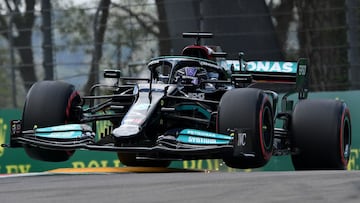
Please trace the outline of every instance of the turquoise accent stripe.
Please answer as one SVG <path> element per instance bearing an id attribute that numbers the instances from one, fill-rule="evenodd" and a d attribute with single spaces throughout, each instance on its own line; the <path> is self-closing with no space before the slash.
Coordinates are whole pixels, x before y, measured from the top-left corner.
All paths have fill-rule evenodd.
<path id="1" fill-rule="evenodd" d="M 35 132 L 41 132 L 58 131 L 81 131 L 82 129 L 81 125 L 79 124 L 68 124 L 64 125 L 61 125 L 48 127 L 38 128 L 35 129 Z"/>
<path id="2" fill-rule="evenodd" d="M 180 135 L 183 134 L 195 136 L 211 138 L 218 139 L 233 140 L 233 137 L 226 135 L 216 133 L 205 131 L 194 129 L 185 129 L 179 132 Z"/>
<path id="3" fill-rule="evenodd" d="M 63 125 L 55 126 L 40 128 L 35 129 L 35 136 L 47 138 L 69 139 L 70 139 L 82 137 L 82 128 L 80 124 L 66 124 L 68 125 Z"/>

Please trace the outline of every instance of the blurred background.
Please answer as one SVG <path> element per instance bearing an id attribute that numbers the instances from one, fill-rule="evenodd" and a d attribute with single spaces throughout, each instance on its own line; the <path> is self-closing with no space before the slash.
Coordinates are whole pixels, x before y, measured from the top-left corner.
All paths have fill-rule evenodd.
<path id="1" fill-rule="evenodd" d="M 102 80 L 102 69 L 120 69 L 125 76 L 136 76 L 146 71 L 144 64 L 151 58 L 156 56 L 180 54 L 183 47 L 194 42 L 193 39 L 183 39 L 181 32 L 214 32 L 214 39 L 208 39 L 203 43 L 221 46 L 223 51 L 227 52 L 230 59 L 236 59 L 240 51 L 245 52 L 245 60 L 280 60 L 295 61 L 301 57 L 309 57 L 311 68 L 311 91 L 336 91 L 360 89 L 359 24 L 360 0 L 300 0 L 139 0 L 0 0 L 0 108 L 22 108 L 26 93 L 33 83 L 40 80 L 64 80 L 74 84 L 85 95 L 89 85 Z"/>
<path id="2" fill-rule="evenodd" d="M 310 98 L 344 99 L 350 107 L 352 114 L 353 143 L 348 170 L 360 170 L 360 139 L 356 135 L 360 130 L 360 126 L 355 124 L 360 120 L 360 110 L 357 106 L 360 102 L 360 35 L 359 31 L 360 19 L 360 0 L 195 0 L 0 0 L 0 144 L 7 143 L 9 139 L 10 120 L 20 118 L 27 92 L 33 83 L 42 80 L 64 80 L 75 85 L 81 94 L 87 94 L 90 85 L 99 82 L 104 82 L 102 75 L 104 69 L 121 69 L 123 76 L 145 76 L 147 72 L 146 64 L 150 58 L 162 55 L 179 55 L 185 46 L 194 43 L 194 39 L 182 39 L 182 32 L 214 32 L 214 39 L 204 39 L 204 44 L 221 46 L 223 51 L 228 53 L 228 59 L 238 59 L 238 52 L 244 52 L 246 60 L 296 61 L 300 58 L 307 57 L 310 61 Z M 0 173 L 19 173 L 44 171 L 56 168 L 101 167 L 117 167 L 122 166 L 114 153 L 80 151 L 70 160 L 64 163 L 50 164 L 30 159 L 22 149 L 7 149 L 0 147 Z M 171 167 L 233 171 L 218 160 L 200 160 L 195 161 L 174 162 Z M 293 170 L 289 156 L 273 158 L 262 170 Z"/>

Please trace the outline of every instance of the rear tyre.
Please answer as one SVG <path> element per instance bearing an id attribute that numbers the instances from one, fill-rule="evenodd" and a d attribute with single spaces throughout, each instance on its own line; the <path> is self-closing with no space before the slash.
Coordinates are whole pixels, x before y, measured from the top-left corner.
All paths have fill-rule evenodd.
<path id="1" fill-rule="evenodd" d="M 328 169 L 333 170 L 342 170 L 347 169 L 347 167 L 350 155 L 351 139 L 351 122 L 349 110 L 344 102 L 333 100 L 302 100 L 295 107 L 292 118 L 292 142 L 295 153 L 292 157 L 292 162 L 295 170 L 324 170 Z"/>
<path id="2" fill-rule="evenodd" d="M 218 132 L 224 134 L 229 134 L 228 129 L 247 129 L 251 130 L 251 137 L 247 137 L 247 144 L 249 144 L 252 151 L 246 153 L 254 153 L 255 157 L 247 157 L 243 156 L 237 157 L 232 156 L 222 158 L 228 167 L 244 169 L 249 168 L 256 168 L 264 166 L 269 160 L 272 154 L 273 149 L 274 125 L 273 112 L 271 103 L 268 96 L 262 90 L 251 88 L 243 88 L 241 89 L 236 89 L 226 92 L 221 99 L 218 111 Z"/>
<path id="3" fill-rule="evenodd" d="M 71 114 L 71 107 L 80 102 L 80 98 L 73 85 L 59 81 L 42 81 L 34 84 L 30 89 L 27 95 L 22 117 L 22 126 L 23 130 L 30 130 L 36 127 L 45 127 L 64 124 L 70 122 L 74 119 Z M 31 158 L 43 161 L 56 162 L 66 161 L 73 155 L 74 151 L 63 151 L 44 149 L 31 146 L 25 144 L 24 148 L 26 152 Z"/>
<path id="4" fill-rule="evenodd" d="M 123 164 L 127 166 L 136 167 L 168 167 L 171 163 L 171 161 L 163 160 L 148 160 L 144 159 L 144 160 L 136 158 L 136 154 L 130 153 L 117 153 L 119 161 Z"/>

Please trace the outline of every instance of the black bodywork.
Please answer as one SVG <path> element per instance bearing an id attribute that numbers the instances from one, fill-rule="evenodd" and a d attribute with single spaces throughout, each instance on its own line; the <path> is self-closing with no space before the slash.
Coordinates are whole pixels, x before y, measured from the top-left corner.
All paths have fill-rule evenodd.
<path id="1" fill-rule="evenodd" d="M 232 72 L 219 65 L 219 62 L 204 59 L 185 56 L 170 56 L 152 59 L 148 64 L 150 72 L 150 78 L 132 78 L 120 77 L 120 72 L 116 70 L 105 70 L 104 78 L 116 78 L 115 85 L 95 84 L 91 90 L 94 95 L 80 97 L 82 102 L 72 107 L 73 123 L 92 124 L 92 132 L 96 132 L 96 122 L 108 120 L 112 123 L 101 135 L 101 139 L 96 141 L 85 136 L 83 141 L 62 144 L 58 141 L 53 143 L 44 141 L 40 139 L 35 140 L 27 137 L 27 133 L 32 136 L 32 131 L 24 132 L 12 131 L 13 147 L 20 143 L 32 145 L 50 149 L 64 149 L 71 150 L 81 148 L 110 151 L 138 153 L 150 158 L 167 159 L 188 159 L 219 158 L 233 154 L 235 140 L 230 141 L 228 145 L 208 145 L 204 146 L 198 145 L 182 144 L 165 135 L 178 132 L 176 130 L 189 128 L 217 133 L 217 110 L 223 94 L 232 89 L 257 84 L 249 73 Z M 204 68 L 209 72 L 217 73 L 217 80 L 204 80 L 195 85 L 185 79 L 175 78 L 175 71 L 187 66 L 195 66 Z M 273 153 L 290 153 L 287 138 L 287 132 L 285 128 L 275 130 L 275 136 L 282 145 L 277 145 Z M 269 75 L 270 83 L 281 81 L 280 85 L 287 84 L 292 89 L 295 85 L 296 75 L 290 75 L 280 76 L 276 75 Z M 273 99 L 274 108 L 276 109 L 278 95 L 273 91 L 267 90 Z M 285 112 L 277 115 L 279 119 L 287 120 L 289 115 Z M 165 66 L 170 69 L 167 76 L 159 70 Z M 287 104 L 286 96 L 282 103 Z M 20 121 L 13 121 L 19 125 Z M 119 86 L 121 82 L 125 84 Z M 234 129 L 229 129 L 229 133 Z M 285 81 L 282 77 L 286 77 Z"/>
<path id="2" fill-rule="evenodd" d="M 228 165 L 240 168 L 245 167 L 260 167 L 268 162 L 268 156 L 263 160 L 256 160 L 250 165 L 234 164 L 233 158 L 240 157 L 240 161 L 251 161 L 252 158 L 260 156 L 258 152 L 269 153 L 273 155 L 293 155 L 298 153 L 298 149 L 292 141 L 291 120 L 295 101 L 288 99 L 290 95 L 296 95 L 296 100 L 306 100 L 308 91 L 308 60 L 300 59 L 296 64 L 295 72 L 279 72 L 253 71 L 248 69 L 242 52 L 234 65 L 225 59 L 226 54 L 208 46 L 199 45 L 200 38 L 211 36 L 207 34 L 198 34 L 187 33 L 183 36 L 197 38 L 196 44 L 184 48 L 183 55 L 177 56 L 167 56 L 151 59 L 148 63 L 149 77 L 143 78 L 134 78 L 122 77 L 120 70 L 104 70 L 104 77 L 114 80 L 113 85 L 96 84 L 90 89 L 91 94 L 87 96 L 76 94 L 66 101 L 68 105 L 66 109 L 67 121 L 64 127 L 53 129 L 44 128 L 40 130 L 35 129 L 24 129 L 23 120 L 12 121 L 10 147 L 21 147 L 33 149 L 41 149 L 53 151 L 66 151 L 71 152 L 77 149 L 112 151 L 122 154 L 131 154 L 140 159 L 157 160 L 176 160 L 217 158 L 227 160 Z M 225 130 L 219 123 L 219 111 L 224 94 L 228 92 L 237 93 L 236 89 L 251 88 L 251 94 L 259 92 L 261 101 L 259 108 L 261 121 L 257 116 L 255 122 L 261 127 L 253 129 L 232 127 Z M 205 77 L 190 77 L 183 74 L 186 67 L 194 68 Z M 109 122 L 108 126 L 102 130 L 98 136 L 97 122 Z M 62 134 L 78 132 L 82 134 L 73 138 L 62 139 Z M 253 113 L 249 110 L 247 115 L 235 117 L 243 122 Z M 186 140 L 181 137 L 183 132 L 187 135 Z M 260 137 L 255 137 L 255 132 L 260 133 Z M 267 108 L 271 115 L 264 113 Z M 47 136 L 40 136 L 41 132 Z M 70 124 L 79 124 L 74 127 Z M 248 99 L 236 97 L 242 100 Z"/>

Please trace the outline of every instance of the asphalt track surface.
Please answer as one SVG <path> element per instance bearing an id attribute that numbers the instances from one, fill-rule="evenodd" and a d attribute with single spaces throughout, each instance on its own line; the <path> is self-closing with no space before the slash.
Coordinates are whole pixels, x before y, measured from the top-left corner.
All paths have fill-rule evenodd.
<path id="1" fill-rule="evenodd" d="M 0 203 L 58 203 L 71 202 L 75 203 L 110 202 L 159 203 L 164 202 L 168 203 L 187 202 L 201 203 L 216 202 L 226 202 L 267 203 L 272 202 L 276 203 L 301 202 L 319 203 L 328 202 L 349 202 L 360 203 L 360 171 L 316 171 L 294 172 L 225 172 L 174 170 L 132 168 L 126 169 L 107 168 L 99 171 L 68 171 L 60 169 L 45 173 L 4 176 L 0 176 Z"/>

